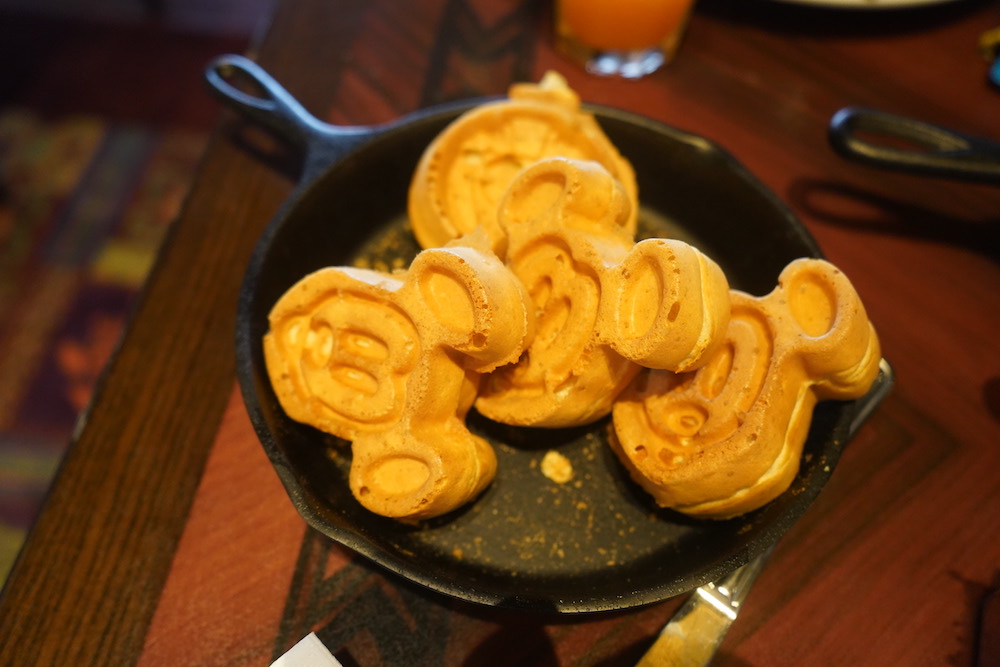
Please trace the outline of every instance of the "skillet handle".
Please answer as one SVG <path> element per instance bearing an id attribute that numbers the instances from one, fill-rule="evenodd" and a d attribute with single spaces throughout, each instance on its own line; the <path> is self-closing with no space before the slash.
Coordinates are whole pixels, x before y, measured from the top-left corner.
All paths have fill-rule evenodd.
<path id="1" fill-rule="evenodd" d="M 289 92 L 254 61 L 240 55 L 228 54 L 213 59 L 205 68 L 205 80 L 214 96 L 249 119 L 274 132 L 306 154 L 305 176 L 314 172 L 313 168 L 332 163 L 375 133 L 375 129 L 368 127 L 340 127 L 323 122 L 308 112 Z M 250 94 L 235 85 L 240 81 L 258 92 Z"/>
<path id="2" fill-rule="evenodd" d="M 843 157 L 872 166 L 889 168 L 916 174 L 947 177 L 965 181 L 1000 185 L 1000 143 L 966 135 L 950 129 L 913 119 L 870 109 L 847 107 L 836 112 L 831 119 L 828 130 L 828 139 L 835 151 Z M 859 132 L 890 140 L 901 140 L 915 146 L 911 149 L 894 147 L 861 138 Z"/>

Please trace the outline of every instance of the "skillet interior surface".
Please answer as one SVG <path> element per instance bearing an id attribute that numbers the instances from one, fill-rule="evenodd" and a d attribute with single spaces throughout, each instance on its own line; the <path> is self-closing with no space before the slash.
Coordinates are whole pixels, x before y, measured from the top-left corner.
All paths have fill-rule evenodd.
<path id="1" fill-rule="evenodd" d="M 609 419 L 578 429 L 541 430 L 505 427 L 470 412 L 469 427 L 495 445 L 499 463 L 497 478 L 482 496 L 463 510 L 416 525 L 407 525 L 369 513 L 356 502 L 349 489 L 350 444 L 289 420 L 278 405 L 267 378 L 260 341 L 266 331 L 268 311 L 286 289 L 310 271 L 330 265 L 358 265 L 384 269 L 405 268 L 419 249 L 409 232 L 405 217 L 407 188 L 423 148 L 458 114 L 455 110 L 420 115 L 380 133 L 299 189 L 274 219 L 257 247 L 241 294 L 237 340 L 238 373 L 249 413 L 264 447 L 295 506 L 312 527 L 396 573 L 439 592 L 486 605 L 566 613 L 622 609 L 670 598 L 724 575 L 772 545 L 811 503 L 830 475 L 856 418 L 874 398 L 847 403 L 821 403 L 815 415 L 800 473 L 789 491 L 762 509 L 728 521 L 698 521 L 659 508 L 632 482 L 605 443 Z M 643 207 L 639 236 L 674 236 L 695 244 L 721 264 L 733 286 L 757 295 L 771 291 L 784 264 L 799 256 L 820 256 L 813 239 L 777 199 L 722 150 L 711 143 L 623 112 L 591 107 L 615 145 L 635 165 Z M 561 486 L 545 478 L 539 468 L 541 457 L 556 448 L 572 462 L 575 480 Z"/>

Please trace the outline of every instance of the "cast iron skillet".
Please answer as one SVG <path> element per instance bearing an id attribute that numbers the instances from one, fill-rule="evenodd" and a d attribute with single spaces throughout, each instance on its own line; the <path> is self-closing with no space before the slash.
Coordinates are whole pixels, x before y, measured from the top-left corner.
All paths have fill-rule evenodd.
<path id="1" fill-rule="evenodd" d="M 497 479 L 475 503 L 452 514 L 412 526 L 371 514 L 357 503 L 348 489 L 349 445 L 286 418 L 269 386 L 261 346 L 268 311 L 283 292 L 305 274 L 322 266 L 351 264 L 357 257 L 377 266 L 412 257 L 419 250 L 404 221 L 407 187 L 418 158 L 432 138 L 462 111 L 483 100 L 424 110 L 384 126 L 340 129 L 317 121 L 259 67 L 241 56 L 223 56 L 209 65 L 205 74 L 212 90 L 226 103 L 303 149 L 305 169 L 300 185 L 274 217 L 256 247 L 239 297 L 236 347 L 239 381 L 253 425 L 295 507 L 312 527 L 402 577 L 463 600 L 504 608 L 567 613 L 622 609 L 666 599 L 716 579 L 753 558 L 775 542 L 809 506 L 828 479 L 846 443 L 893 383 L 887 366 L 870 395 L 856 402 L 822 404 L 815 416 L 802 469 L 791 490 L 767 506 L 743 517 L 722 522 L 700 521 L 659 509 L 632 483 L 604 442 L 609 420 L 579 429 L 539 430 L 502 427 L 471 413 L 469 427 L 494 443 L 500 463 Z M 611 139 L 636 168 L 644 208 L 641 226 L 646 235 L 674 235 L 699 245 L 722 265 L 734 286 L 758 295 L 771 291 L 784 264 L 799 256 L 820 256 L 818 246 L 787 208 L 727 153 L 705 140 L 621 111 L 591 107 Z M 557 448 L 571 460 L 577 481 L 560 486 L 542 477 L 537 465 L 545 451 Z M 251 96 L 232 84 L 248 79 L 260 90 Z"/>
<path id="2" fill-rule="evenodd" d="M 829 142 L 840 156 L 871 166 L 896 170 L 920 175 L 941 177 L 964 181 L 1000 185 L 1000 143 L 964 134 L 951 129 L 919 120 L 877 110 L 858 107 L 844 107 L 831 117 L 828 132 Z"/>

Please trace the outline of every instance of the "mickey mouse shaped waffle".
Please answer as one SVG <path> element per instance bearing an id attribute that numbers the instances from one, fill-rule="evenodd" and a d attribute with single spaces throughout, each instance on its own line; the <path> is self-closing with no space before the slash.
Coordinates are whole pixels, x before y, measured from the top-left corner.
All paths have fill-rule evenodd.
<path id="1" fill-rule="evenodd" d="M 593 116 L 581 110 L 579 97 L 557 72 L 548 72 L 538 84 L 518 83 L 511 87 L 507 98 L 479 105 L 449 124 L 425 150 L 414 172 L 408 196 L 408 213 L 414 234 L 423 248 L 436 247 L 480 227 L 484 229 L 495 252 L 502 258 L 505 251 L 505 238 L 497 219 L 498 205 L 509 185 L 521 170 L 541 159 L 558 156 L 599 162 L 619 181 L 631 202 L 637 202 L 637 187 L 632 167 L 607 137 Z M 637 220 L 637 206 L 632 206 L 624 225 L 634 234 Z"/>
<path id="2" fill-rule="evenodd" d="M 283 295 L 269 314 L 270 330 L 263 341 L 268 372 L 280 403 L 290 417 L 352 442 L 351 491 L 361 504 L 373 512 L 398 519 L 421 519 L 444 514 L 473 499 L 494 479 L 496 456 L 488 443 L 470 432 L 463 421 L 475 398 L 481 374 L 517 359 L 533 332 L 523 287 L 488 248 L 483 234 L 467 236 L 443 248 L 422 251 L 404 273 L 387 274 L 365 269 L 335 267 L 322 269 L 303 278 Z"/>
<path id="3" fill-rule="evenodd" d="M 791 262 L 780 275 L 776 289 L 760 299 L 737 291 L 732 292 L 732 313 L 725 341 L 699 370 L 681 374 L 653 371 L 640 375 L 614 406 L 612 446 L 632 476 L 659 504 L 693 516 L 722 519 L 757 509 L 786 490 L 796 475 L 815 404 L 821 399 L 854 399 L 866 394 L 877 376 L 881 357 L 879 341 L 855 290 L 843 273 L 824 260 L 801 259 Z"/>
<path id="4" fill-rule="evenodd" d="M 644 366 L 677 371 L 695 368 L 722 340 L 730 314 L 729 287 L 721 268 L 701 252 L 680 240 L 650 239 L 635 244 L 629 226 L 632 202 L 620 183 L 598 162 L 549 157 L 521 171 L 500 204 L 499 221 L 508 239 L 507 264 L 524 284 L 531 298 L 538 331 L 518 363 L 496 369 L 483 384 L 475 408 L 489 419 L 518 426 L 565 427 L 589 423 L 608 414 L 617 395 Z"/>

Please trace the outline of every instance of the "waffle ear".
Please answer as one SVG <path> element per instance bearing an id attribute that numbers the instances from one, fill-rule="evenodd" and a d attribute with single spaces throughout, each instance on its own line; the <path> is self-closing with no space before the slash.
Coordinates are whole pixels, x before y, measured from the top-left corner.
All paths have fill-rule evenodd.
<path id="1" fill-rule="evenodd" d="M 845 275 L 830 263 L 817 260 L 802 259 L 789 264 L 779 278 L 779 285 L 786 296 L 788 307 L 787 314 L 798 328 L 803 361 L 811 377 L 817 378 L 815 385 L 820 398 L 845 399 L 856 397 L 860 388 L 867 390 L 876 375 L 881 353 L 878 338 L 857 292 Z"/>
<path id="2" fill-rule="evenodd" d="M 600 329 L 603 338 L 622 356 L 645 367 L 681 371 L 694 369 L 721 341 L 730 317 L 729 284 L 721 268 L 697 249 L 681 241 L 661 239 L 648 239 L 636 244 L 622 264 L 608 293 Z"/>
<path id="3" fill-rule="evenodd" d="M 541 225 L 596 234 L 616 234 L 631 240 L 635 232 L 630 226 L 634 208 L 623 186 L 599 162 L 575 160 L 562 157 L 552 157 L 532 164 L 519 173 L 504 196 L 498 213 L 499 223 L 505 232 L 518 225 Z"/>
<path id="4" fill-rule="evenodd" d="M 461 239 L 444 248 L 422 251 L 412 263 L 404 292 L 412 292 L 413 309 L 424 315 L 430 333 L 440 342 L 466 357 L 466 367 L 479 373 L 486 373 L 500 366 L 516 361 L 534 334 L 534 318 L 528 307 L 529 299 L 523 285 L 492 253 L 477 230 L 472 240 Z"/>

